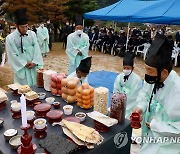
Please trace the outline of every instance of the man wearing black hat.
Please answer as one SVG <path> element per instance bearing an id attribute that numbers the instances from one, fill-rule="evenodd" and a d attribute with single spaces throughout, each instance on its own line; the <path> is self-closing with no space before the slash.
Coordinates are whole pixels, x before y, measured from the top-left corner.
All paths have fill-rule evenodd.
<path id="1" fill-rule="evenodd" d="M 82 60 L 81 61 L 79 66 L 77 67 L 75 72 L 71 73 L 68 77 L 68 78 L 73 77 L 78 77 L 80 80 L 80 85 L 83 83 L 88 83 L 87 78 L 87 74 L 88 76 L 91 66 L 91 58 L 93 57 L 88 57 Z"/>
<path id="2" fill-rule="evenodd" d="M 131 115 L 132 111 L 136 105 L 136 99 L 142 86 L 142 80 L 137 74 L 133 72 L 134 66 L 134 53 L 130 52 L 127 52 L 124 57 L 123 62 L 123 72 L 118 75 L 114 83 L 114 87 L 113 92 L 116 92 L 125 93 L 127 96 L 126 113 L 125 117 L 129 119 L 130 115 Z"/>
<path id="3" fill-rule="evenodd" d="M 147 54 L 147 58 L 145 61 L 145 79 L 144 86 L 137 99 L 138 106 L 133 111 L 140 113 L 143 119 L 142 128 L 142 137 L 144 137 L 150 142 L 142 143 L 142 147 L 140 150 L 140 154 L 168 154 L 170 153 L 175 154 L 179 154 L 180 150 L 179 142 L 178 138 L 180 138 L 180 93 L 180 80 L 179 76 L 176 72 L 172 70 L 172 64 L 171 60 L 172 50 L 173 49 L 167 38 L 163 35 L 157 34 L 150 47 Z"/>
<path id="4" fill-rule="evenodd" d="M 74 72 L 79 65 L 81 60 L 87 57 L 88 57 L 89 47 L 89 39 L 88 35 L 83 32 L 82 20 L 77 20 L 76 23 L 75 32 L 70 34 L 67 38 L 67 44 L 66 53 L 69 59 L 69 68 L 68 73 L 69 75 Z"/>
<path id="5" fill-rule="evenodd" d="M 39 45 L 37 41 L 36 34 L 32 31 L 28 30 L 28 20 L 25 9 L 20 9 L 15 12 L 15 18 L 16 30 L 10 34 L 6 37 L 6 50 L 8 55 L 8 59 L 9 63 L 13 69 L 14 73 L 14 82 L 17 83 L 24 85 L 27 84 L 31 86 L 36 84 L 36 70 L 39 68 L 43 67 L 43 61 L 40 50 Z"/>

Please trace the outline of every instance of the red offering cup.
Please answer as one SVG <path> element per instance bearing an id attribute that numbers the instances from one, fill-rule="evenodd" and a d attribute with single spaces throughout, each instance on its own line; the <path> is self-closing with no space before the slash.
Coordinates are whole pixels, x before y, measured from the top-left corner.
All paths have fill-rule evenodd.
<path id="1" fill-rule="evenodd" d="M 60 102 L 54 102 L 53 104 L 55 109 L 58 109 L 60 106 Z"/>
<path id="2" fill-rule="evenodd" d="M 139 113 L 135 112 L 131 114 L 133 115 L 130 116 L 131 123 L 131 127 L 135 129 L 139 129 L 141 126 L 140 122 L 142 121 L 142 118 Z"/>

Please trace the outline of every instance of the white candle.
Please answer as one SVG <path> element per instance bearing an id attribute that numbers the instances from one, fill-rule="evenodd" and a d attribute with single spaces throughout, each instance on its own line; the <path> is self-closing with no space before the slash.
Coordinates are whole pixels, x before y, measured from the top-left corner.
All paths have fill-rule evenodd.
<path id="1" fill-rule="evenodd" d="M 23 128 L 27 127 L 27 120 L 26 107 L 26 100 L 24 95 L 22 94 L 20 98 L 21 105 L 21 109 L 22 123 L 22 127 L 25 127 Z"/>

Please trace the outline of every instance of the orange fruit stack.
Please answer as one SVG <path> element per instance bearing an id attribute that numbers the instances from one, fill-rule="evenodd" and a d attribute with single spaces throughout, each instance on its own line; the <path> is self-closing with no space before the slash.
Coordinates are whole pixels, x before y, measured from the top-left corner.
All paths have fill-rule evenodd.
<path id="1" fill-rule="evenodd" d="M 79 82 L 79 79 L 77 78 L 65 78 L 67 79 L 63 79 L 61 82 L 61 86 L 62 86 L 61 88 L 62 92 L 62 96 L 63 100 L 67 101 L 69 103 L 75 103 L 77 99 L 76 94 L 77 86 Z"/>
<path id="2" fill-rule="evenodd" d="M 80 86 L 77 90 L 77 94 L 76 92 L 77 98 L 77 105 L 82 108 L 87 109 L 91 108 L 94 104 L 94 88 L 87 84 L 88 83 L 83 83 L 82 86 Z"/>

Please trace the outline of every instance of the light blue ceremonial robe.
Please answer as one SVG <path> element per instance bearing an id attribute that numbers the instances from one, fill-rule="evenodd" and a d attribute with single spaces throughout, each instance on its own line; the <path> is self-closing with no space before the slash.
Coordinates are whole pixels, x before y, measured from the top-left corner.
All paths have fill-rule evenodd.
<path id="1" fill-rule="evenodd" d="M 43 61 L 41 53 L 37 39 L 36 34 L 32 31 L 28 30 L 27 32 L 28 36 L 23 36 L 22 39 L 23 48 L 23 52 L 22 54 L 21 47 L 21 39 L 19 31 L 16 29 L 15 31 L 10 34 L 6 37 L 6 49 L 8 56 L 8 61 L 12 68 L 13 68 L 14 74 L 14 83 L 18 83 L 23 85 L 27 84 L 30 86 L 35 85 L 36 83 L 36 70 L 43 67 Z M 28 63 L 26 62 L 31 62 L 36 64 L 37 66 L 36 65 L 33 69 L 29 69 L 24 66 Z"/>
<path id="2" fill-rule="evenodd" d="M 132 72 L 129 77 L 128 80 L 127 79 L 124 83 L 124 75 L 125 77 L 124 73 L 120 73 L 117 77 L 114 83 L 114 86 L 113 93 L 117 92 L 124 93 L 125 93 L 127 97 L 126 108 L 126 112 L 125 116 L 128 120 L 129 118 L 132 113 L 132 111 L 137 104 L 136 105 L 136 100 L 141 88 L 142 88 L 142 84 L 143 82 L 142 80 L 136 73 Z"/>
<path id="3" fill-rule="evenodd" d="M 83 32 L 79 38 L 79 35 L 75 32 L 68 35 L 67 40 L 67 42 L 66 53 L 69 59 L 69 66 L 68 75 L 69 75 L 75 71 L 76 71 L 76 69 L 79 65 L 81 60 L 87 57 L 88 57 L 89 47 L 89 38 L 87 34 L 84 33 Z M 77 55 L 78 51 L 78 49 L 82 52 L 82 56 Z"/>
<path id="4" fill-rule="evenodd" d="M 143 88 L 138 97 L 137 101 L 138 105 L 137 107 L 141 108 L 143 110 L 142 135 L 144 137 L 151 137 L 154 139 L 160 139 L 159 141 L 155 140 L 155 143 L 143 143 L 139 153 L 142 154 L 179 154 L 180 152 L 180 80 L 179 76 L 175 71 L 171 71 L 171 72 L 164 82 L 164 87 L 159 89 L 153 97 L 151 104 L 150 113 L 148 109 L 149 103 L 149 102 L 154 85 L 151 85 L 145 82 Z M 150 122 L 150 130 L 145 124 L 145 122 Z M 178 143 L 175 141 L 178 141 L 178 136 L 179 137 L 179 141 Z M 168 139 L 169 140 L 165 142 L 163 141 Z M 177 140 L 172 142 L 173 138 L 175 140 Z"/>
<path id="5" fill-rule="evenodd" d="M 80 81 L 78 85 L 79 86 L 81 86 L 83 82 L 84 83 L 88 83 L 87 76 L 85 78 L 81 79 L 80 80 Z M 67 78 L 77 77 L 78 79 L 76 72 L 77 71 L 74 72 L 69 75 L 68 76 Z"/>
<path id="6" fill-rule="evenodd" d="M 49 36 L 48 29 L 45 27 L 41 27 L 41 26 L 37 28 L 37 35 L 38 41 L 41 51 L 42 54 L 48 53 L 49 51 Z M 46 40 L 47 41 L 44 40 L 45 38 Z"/>

